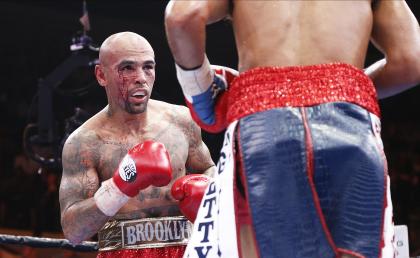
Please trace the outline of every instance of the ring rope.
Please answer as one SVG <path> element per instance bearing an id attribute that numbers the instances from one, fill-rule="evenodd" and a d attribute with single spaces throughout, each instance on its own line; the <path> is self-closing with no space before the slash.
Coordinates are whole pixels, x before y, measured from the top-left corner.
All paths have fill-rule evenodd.
<path id="1" fill-rule="evenodd" d="M 73 250 L 83 252 L 93 252 L 98 250 L 97 242 L 84 241 L 80 244 L 75 245 L 71 243 L 66 239 L 45 238 L 41 238 L 28 236 L 17 236 L 4 234 L 0 234 L 0 243 L 9 244 L 13 244 L 26 245 L 31 247 L 44 248 L 61 248 Z"/>

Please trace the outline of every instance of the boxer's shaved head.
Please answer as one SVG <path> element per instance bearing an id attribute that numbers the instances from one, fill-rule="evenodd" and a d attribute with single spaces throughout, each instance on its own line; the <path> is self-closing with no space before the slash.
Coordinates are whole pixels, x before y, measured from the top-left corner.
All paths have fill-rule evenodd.
<path id="1" fill-rule="evenodd" d="M 100 48 L 99 55 L 99 60 L 101 65 L 107 65 L 108 61 L 114 56 L 120 52 L 125 51 L 146 52 L 150 52 L 154 57 L 154 52 L 152 47 L 148 41 L 143 37 L 135 33 L 131 32 L 121 32 L 112 35 L 107 38 L 102 44 Z"/>

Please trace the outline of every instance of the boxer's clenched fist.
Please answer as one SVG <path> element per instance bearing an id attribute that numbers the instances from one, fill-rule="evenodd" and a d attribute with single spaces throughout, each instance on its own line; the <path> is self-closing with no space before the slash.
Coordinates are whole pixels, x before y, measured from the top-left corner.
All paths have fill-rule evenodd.
<path id="1" fill-rule="evenodd" d="M 120 163 L 113 177 L 103 182 L 102 185 L 95 194 L 95 201 L 99 209 L 107 216 L 112 216 L 127 202 L 129 198 L 137 195 L 139 191 L 146 188 L 151 185 L 156 186 L 165 186 L 171 181 L 172 175 L 172 171 L 168 153 L 165 147 L 162 143 L 151 141 L 146 141 L 137 145 L 128 151 Z"/>
<path id="2" fill-rule="evenodd" d="M 203 63 L 199 68 L 192 70 L 185 70 L 176 64 L 177 77 L 182 89 L 188 106 L 193 118 L 198 125 L 206 131 L 216 133 L 224 130 L 227 126 L 226 116 L 227 106 L 227 94 L 224 94 L 229 85 L 238 74 L 236 70 L 227 67 L 211 65 L 206 57 Z"/>
<path id="3" fill-rule="evenodd" d="M 191 222 L 195 221 L 199 207 L 205 191 L 209 183 L 210 179 L 208 176 L 200 174 L 192 174 L 181 177 L 175 181 L 171 189 L 171 193 L 174 198 L 179 201 L 179 206 L 181 211 Z"/>

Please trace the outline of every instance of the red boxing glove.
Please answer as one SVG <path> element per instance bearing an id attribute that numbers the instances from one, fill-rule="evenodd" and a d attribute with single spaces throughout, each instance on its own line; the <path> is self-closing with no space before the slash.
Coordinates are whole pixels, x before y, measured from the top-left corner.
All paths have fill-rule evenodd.
<path id="1" fill-rule="evenodd" d="M 150 141 L 145 141 L 129 150 L 127 154 L 123 159 L 114 174 L 113 179 L 117 187 L 125 194 L 131 197 L 136 196 L 141 189 L 144 189 L 151 185 L 161 187 L 170 183 L 172 176 L 172 171 L 168 153 L 164 145 L 161 143 Z"/>
<path id="2" fill-rule="evenodd" d="M 174 198 L 179 201 L 179 206 L 181 211 L 191 222 L 195 221 L 200 204 L 206 189 L 210 181 L 210 177 L 200 174 L 191 174 L 178 178 L 174 183 L 171 189 L 171 193 Z"/>
<path id="3" fill-rule="evenodd" d="M 104 181 L 94 196 L 95 202 L 98 208 L 107 216 L 113 216 L 127 202 L 129 198 L 137 195 L 139 191 L 146 188 L 151 185 L 160 187 L 170 183 L 172 176 L 172 171 L 168 152 L 162 143 L 151 141 L 145 141 L 129 150 L 120 163 L 112 178 Z"/>
<path id="4" fill-rule="evenodd" d="M 227 67 L 212 65 L 211 66 L 206 56 L 203 63 L 199 68 L 192 70 L 185 70 L 176 64 L 177 77 L 183 91 L 186 101 L 186 103 L 190 110 L 193 120 L 203 129 L 212 133 L 216 133 L 226 129 L 227 125 L 226 117 L 227 105 L 227 95 L 225 91 L 227 91 L 230 83 L 238 76 L 238 72 L 235 70 Z"/>

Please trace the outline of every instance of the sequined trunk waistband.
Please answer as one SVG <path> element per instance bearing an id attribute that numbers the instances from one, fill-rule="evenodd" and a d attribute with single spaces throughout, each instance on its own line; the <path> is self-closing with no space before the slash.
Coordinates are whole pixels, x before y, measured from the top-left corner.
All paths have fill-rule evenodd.
<path id="1" fill-rule="evenodd" d="M 376 95 L 376 91 L 372 82 L 361 70 L 351 65 L 340 63 L 334 63 L 296 67 L 264 67 L 252 69 L 240 74 L 232 83 L 229 89 L 227 119 L 229 123 L 240 118 L 258 112 L 280 107 L 293 107 L 310 106 L 330 102 L 348 102 L 356 104 L 375 114 L 379 117 L 380 113 Z"/>
<path id="2" fill-rule="evenodd" d="M 99 251 L 126 249 L 154 248 L 178 245 L 186 245 L 190 237 L 192 230 L 192 223 L 182 216 L 175 217 L 169 217 L 151 218 L 135 220 L 116 220 L 107 222 L 104 226 L 98 233 L 98 243 Z"/>

